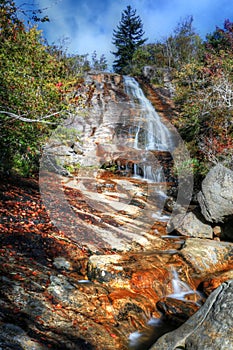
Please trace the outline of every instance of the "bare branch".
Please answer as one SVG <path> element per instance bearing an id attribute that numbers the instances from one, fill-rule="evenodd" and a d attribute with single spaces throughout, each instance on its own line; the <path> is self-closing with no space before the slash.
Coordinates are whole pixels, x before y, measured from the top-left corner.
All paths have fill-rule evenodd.
<path id="1" fill-rule="evenodd" d="M 62 112 L 56 112 L 49 115 L 44 116 L 37 118 L 39 119 L 34 119 L 23 117 L 25 116 L 18 115 L 14 113 L 6 111 L 1 111 L 0 109 L 0 114 L 4 114 L 16 120 L 19 120 L 24 122 L 33 123 L 41 123 L 55 125 L 58 123 L 56 122 L 51 122 L 46 120 L 44 120 L 49 118 L 60 114 Z"/>

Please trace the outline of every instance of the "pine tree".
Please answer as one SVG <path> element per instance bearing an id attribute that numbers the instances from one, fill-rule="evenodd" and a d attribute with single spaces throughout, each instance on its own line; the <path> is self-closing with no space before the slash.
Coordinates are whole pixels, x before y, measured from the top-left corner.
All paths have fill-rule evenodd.
<path id="1" fill-rule="evenodd" d="M 120 23 L 117 27 L 117 30 L 113 30 L 113 39 L 112 43 L 116 46 L 116 51 L 112 53 L 116 58 L 113 64 L 113 68 L 116 73 L 125 74 L 129 74 L 131 70 L 132 66 L 132 60 L 134 52 L 141 46 L 144 44 L 147 39 L 142 38 L 144 34 L 142 21 L 141 21 L 140 17 L 136 15 L 136 10 L 131 9 L 131 6 L 127 6 L 127 9 L 123 11 Z"/>

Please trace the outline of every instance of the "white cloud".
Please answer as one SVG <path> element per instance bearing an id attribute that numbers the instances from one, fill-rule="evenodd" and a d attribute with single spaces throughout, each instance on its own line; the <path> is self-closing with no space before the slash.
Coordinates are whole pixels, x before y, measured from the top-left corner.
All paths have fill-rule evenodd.
<path id="1" fill-rule="evenodd" d="M 193 15 L 194 19 L 194 26 L 200 35 L 204 37 L 206 33 L 214 31 L 216 25 L 222 26 L 226 17 L 233 21 L 233 9 L 230 0 L 151 0 L 80 0 L 37 0 L 38 8 L 48 8 L 45 12 L 49 17 L 52 22 L 41 25 L 49 42 L 55 42 L 62 38 L 68 37 L 70 41 L 69 51 L 73 53 L 83 54 L 87 53 L 91 54 L 95 49 L 99 55 L 103 53 L 112 61 L 113 58 L 110 52 L 113 48 L 111 44 L 113 29 L 115 29 L 121 18 L 121 14 L 128 4 L 137 10 L 137 14 L 141 17 L 148 42 L 153 42 L 171 34 L 179 21 L 188 15 Z M 16 3 L 25 3 L 25 0 L 16 0 Z"/>

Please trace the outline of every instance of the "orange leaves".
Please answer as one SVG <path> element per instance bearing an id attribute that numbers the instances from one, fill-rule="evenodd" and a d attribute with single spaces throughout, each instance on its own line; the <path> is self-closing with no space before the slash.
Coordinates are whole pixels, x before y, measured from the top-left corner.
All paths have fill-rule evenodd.
<path id="1" fill-rule="evenodd" d="M 117 338 L 117 337 L 114 333 L 110 333 L 110 336 L 113 338 Z"/>
<path id="2" fill-rule="evenodd" d="M 83 258 L 88 252 L 82 251 L 71 243 L 64 239 L 64 233 L 56 229 L 53 225 L 40 199 L 40 195 L 37 181 L 32 179 L 16 178 L 11 178 L 2 178 L 0 184 L 0 259 L 4 260 L 0 262 L 0 266 L 7 274 L 11 269 L 15 272 L 14 279 L 20 280 L 24 279 L 28 281 L 33 279 L 37 281 L 41 279 L 40 272 L 36 269 L 30 268 L 27 270 L 22 270 L 22 262 L 25 258 L 44 264 L 51 267 L 51 263 L 54 257 L 66 253 L 75 257 L 75 259 Z M 10 266 L 4 266 L 5 259 Z M 9 264 L 9 257 L 11 260 Z"/>
<path id="3" fill-rule="evenodd" d="M 38 271 L 34 271 L 31 273 L 33 276 L 37 276 L 38 275 Z"/>
<path id="4" fill-rule="evenodd" d="M 16 280 L 22 281 L 24 279 L 21 274 L 17 273 L 14 275 L 13 274 L 13 279 Z"/>

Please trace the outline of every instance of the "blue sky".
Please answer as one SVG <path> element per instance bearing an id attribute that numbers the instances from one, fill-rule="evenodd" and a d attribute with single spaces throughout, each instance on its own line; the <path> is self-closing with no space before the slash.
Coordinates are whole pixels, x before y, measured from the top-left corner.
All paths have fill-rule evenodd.
<path id="1" fill-rule="evenodd" d="M 95 49 L 98 55 L 105 54 L 110 64 L 114 57 L 109 52 L 115 48 L 111 45 L 113 29 L 115 29 L 121 18 L 121 13 L 128 5 L 137 10 L 137 14 L 141 17 L 144 27 L 145 35 L 148 39 L 147 43 L 160 40 L 171 34 L 177 23 L 190 14 L 194 17 L 194 27 L 198 33 L 204 38 L 206 34 L 214 31 L 217 25 L 222 27 L 225 19 L 233 20 L 233 4 L 231 0 L 34 0 L 15 0 L 17 5 L 34 3 L 41 9 L 46 8 L 44 14 L 48 15 L 50 19 L 50 23 L 39 24 L 39 27 L 43 29 L 44 35 L 50 44 L 53 42 L 57 43 L 66 38 L 66 45 L 69 53 L 79 54 L 92 53 Z"/>

